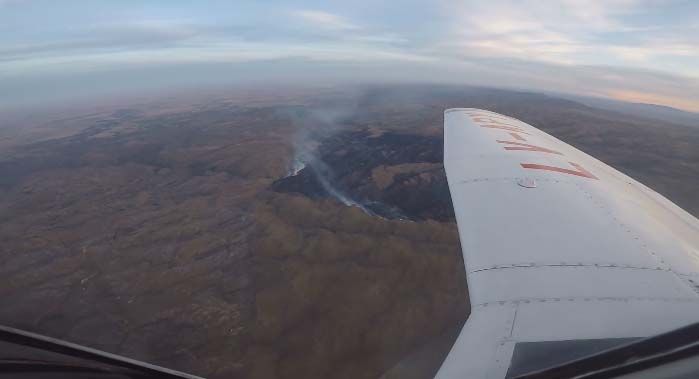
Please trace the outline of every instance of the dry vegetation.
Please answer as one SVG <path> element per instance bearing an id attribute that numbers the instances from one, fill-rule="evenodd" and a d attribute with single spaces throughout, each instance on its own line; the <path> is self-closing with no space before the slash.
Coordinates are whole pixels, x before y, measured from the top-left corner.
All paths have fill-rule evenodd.
<path id="1" fill-rule="evenodd" d="M 420 223 L 382 220 L 332 201 L 313 201 L 304 197 L 268 191 L 270 183 L 285 174 L 293 148 L 290 142 L 297 128 L 279 107 L 241 107 L 227 105 L 152 115 L 137 110 L 112 112 L 93 117 L 93 123 L 60 137 L 3 150 L 0 208 L 0 322 L 177 369 L 213 377 L 377 377 L 407 352 L 464 319 L 468 312 L 464 279 L 455 226 L 449 223 Z"/>
<path id="2" fill-rule="evenodd" d="M 253 245 L 257 278 L 255 335 L 261 344 L 251 351 L 251 360 L 256 363 L 253 377 L 335 377 L 342 378 L 377 377 L 413 348 L 439 334 L 447 327 L 462 321 L 467 311 L 465 299 L 465 286 L 454 225 L 434 222 L 417 223 L 385 220 L 369 216 L 357 208 L 340 206 L 332 201 L 315 202 L 304 197 L 273 194 L 255 212 L 260 229 Z"/>
<path id="3" fill-rule="evenodd" d="M 596 156 L 657 189 L 692 212 L 698 214 L 699 131 L 624 117 L 545 96 L 476 89 L 475 88 L 372 88 L 356 98 L 340 93 L 276 95 L 274 102 L 239 96 L 192 106 L 140 107 L 92 114 L 86 118 L 60 118 L 49 136 L 24 135 L 15 141 L 9 131 L 0 151 L 0 322 L 177 369 L 215 378 L 376 378 L 425 345 L 438 351 L 423 368 L 425 377 L 432 373 L 468 313 L 463 263 L 441 164 L 441 118 L 443 108 L 454 106 L 483 107 L 517 116 Z M 335 133 L 327 135 L 321 153 L 338 175 L 339 184 L 357 198 L 390 203 L 419 221 L 383 220 L 329 198 L 303 196 L 303 183 L 283 193 L 271 186 L 286 174 L 303 119 L 293 117 L 300 109 L 336 106 L 352 104 Z M 50 121 L 32 132 L 51 129 Z"/>

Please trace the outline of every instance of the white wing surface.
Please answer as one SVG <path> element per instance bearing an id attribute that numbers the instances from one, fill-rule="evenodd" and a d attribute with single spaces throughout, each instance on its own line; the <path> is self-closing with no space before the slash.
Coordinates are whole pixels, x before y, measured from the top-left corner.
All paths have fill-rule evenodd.
<path id="1" fill-rule="evenodd" d="M 458 339 L 438 373 L 436 378 L 506 378 L 544 367 L 699 321 L 699 221 L 654 191 L 596 159 L 521 121 L 489 111 L 474 109 L 450 109 L 445 112 L 444 161 L 458 225 L 467 276 L 472 312 Z"/>

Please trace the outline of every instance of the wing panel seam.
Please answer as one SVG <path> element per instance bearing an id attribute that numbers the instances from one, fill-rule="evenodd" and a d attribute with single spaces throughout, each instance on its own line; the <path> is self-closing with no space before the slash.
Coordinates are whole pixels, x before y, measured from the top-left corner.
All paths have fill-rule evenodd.
<path id="1" fill-rule="evenodd" d="M 464 184 L 468 184 L 482 182 L 490 182 L 501 181 L 505 182 L 510 181 L 515 181 L 524 178 L 533 179 L 539 182 L 555 183 L 578 184 L 573 180 L 553 179 L 539 176 L 525 175 L 520 176 L 504 177 L 480 177 L 468 179 L 460 180 L 454 183 L 455 185 Z"/>
<path id="2" fill-rule="evenodd" d="M 503 264 L 490 267 L 475 269 L 468 271 L 469 274 L 487 271 L 507 269 L 533 268 L 546 267 L 550 267 L 573 268 L 577 267 L 584 268 L 601 268 L 618 269 L 641 270 L 663 271 L 668 272 L 672 271 L 668 268 L 644 266 L 634 266 L 625 264 L 609 263 L 515 263 L 513 264 Z"/>
<path id="3" fill-rule="evenodd" d="M 648 301 L 655 302 L 693 303 L 699 304 L 699 299 L 695 298 L 678 298 L 656 297 L 633 297 L 629 296 L 619 297 L 591 297 L 539 297 L 523 298 L 508 300 L 498 300 L 474 304 L 472 304 L 472 308 L 479 307 L 485 307 L 493 305 L 500 306 L 513 304 L 546 303 L 553 303 L 558 302 L 562 303 L 577 302 L 628 302 L 633 301 L 644 302 Z"/>
<path id="4" fill-rule="evenodd" d="M 584 189 L 579 184 L 575 183 L 576 187 L 596 206 L 607 214 L 613 220 L 615 224 L 619 226 L 621 230 L 633 235 L 633 238 L 642 250 L 653 258 L 660 266 L 673 274 L 675 278 L 687 287 L 697 295 L 699 295 L 699 285 L 676 272 L 671 265 L 667 263 L 664 259 L 649 247 L 644 237 L 632 230 L 632 227 L 621 221 L 600 200 L 599 202 L 592 193 Z"/>

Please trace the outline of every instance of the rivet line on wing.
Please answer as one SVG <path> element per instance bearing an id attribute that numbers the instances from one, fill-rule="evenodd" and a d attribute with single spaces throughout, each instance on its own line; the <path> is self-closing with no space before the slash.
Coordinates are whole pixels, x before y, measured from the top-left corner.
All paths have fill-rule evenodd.
<path id="1" fill-rule="evenodd" d="M 463 184 L 483 182 L 504 182 L 515 181 L 519 179 L 527 178 L 536 180 L 538 182 L 561 183 L 573 183 L 573 180 L 567 180 L 553 179 L 544 177 L 530 176 L 521 176 L 517 177 L 483 177 L 461 180 L 454 184 Z"/>
<path id="2" fill-rule="evenodd" d="M 628 302 L 632 301 L 637 302 L 644 301 L 663 302 L 686 303 L 695 303 L 699 304 L 699 299 L 695 298 L 674 298 L 652 297 L 556 297 L 554 298 L 523 298 L 519 299 L 495 301 L 473 304 L 472 308 L 478 307 L 499 306 L 514 304 L 546 303 L 569 302 L 581 303 L 586 302 Z"/>
<path id="3" fill-rule="evenodd" d="M 602 202 L 595 198 L 591 192 L 587 191 L 580 185 L 576 184 L 577 188 L 587 196 L 592 202 L 596 206 L 605 211 L 608 215 L 621 229 L 623 231 L 631 236 L 634 241 L 638 244 L 640 248 L 658 262 L 658 266 L 672 273 L 695 293 L 699 296 L 699 285 L 686 277 L 681 275 L 674 271 L 672 267 L 664 260 L 662 256 L 656 253 L 653 249 L 649 248 L 647 243 L 642 235 L 635 233 L 630 226 L 623 222 L 612 213 L 612 210 L 605 206 Z"/>
<path id="4" fill-rule="evenodd" d="M 578 262 L 572 263 L 563 262 L 559 263 L 524 263 L 504 264 L 469 270 L 468 273 L 474 273 L 486 271 L 506 269 L 531 268 L 548 267 L 563 267 L 606 268 L 622 269 L 641 270 L 666 271 L 670 271 L 670 269 L 657 266 L 656 267 L 650 266 L 635 266 L 626 264 L 610 263 L 586 263 Z"/>

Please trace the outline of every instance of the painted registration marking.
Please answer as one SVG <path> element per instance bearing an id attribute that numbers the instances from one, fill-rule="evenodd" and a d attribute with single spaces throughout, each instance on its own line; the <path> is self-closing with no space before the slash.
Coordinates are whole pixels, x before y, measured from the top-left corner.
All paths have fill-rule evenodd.
<path id="1" fill-rule="evenodd" d="M 503 124 L 477 124 L 480 126 L 484 128 L 502 129 L 502 130 L 519 133 L 527 135 L 531 135 L 518 127 L 505 125 Z"/>
<path id="2" fill-rule="evenodd" d="M 598 178 L 578 164 L 571 162 L 567 162 L 577 170 L 568 169 L 552 166 L 538 164 L 526 163 L 522 163 L 520 164 L 523 168 L 528 169 L 543 170 L 562 173 L 598 180 Z"/>
<path id="3" fill-rule="evenodd" d="M 530 144 L 511 141 L 496 140 L 498 143 L 510 145 L 515 145 L 513 146 L 504 146 L 505 150 L 515 150 L 528 151 L 548 153 L 560 155 L 564 155 L 557 151 L 550 149 Z"/>
<path id="4" fill-rule="evenodd" d="M 487 116 L 476 116 L 472 117 L 475 123 L 493 123 L 506 125 L 515 126 L 517 126 L 510 123 L 510 120 L 495 117 Z"/>
<path id="5" fill-rule="evenodd" d="M 523 135 L 532 135 L 516 124 L 520 121 L 505 116 L 487 114 L 480 112 L 466 112 L 472 119 L 475 124 L 483 128 L 499 129 L 506 132 L 517 141 L 497 140 L 495 142 L 505 145 L 503 148 L 508 151 L 527 151 L 564 156 L 561 152 L 552 149 L 523 142 L 528 140 Z M 524 169 L 549 171 L 591 179 L 598 180 L 600 179 L 577 163 L 568 161 L 567 163 L 573 168 L 567 168 L 555 166 L 532 163 L 520 163 L 520 166 Z"/>
<path id="6" fill-rule="evenodd" d="M 508 133 L 514 138 L 520 141 L 526 141 L 526 139 L 517 133 L 513 132 Z"/>

